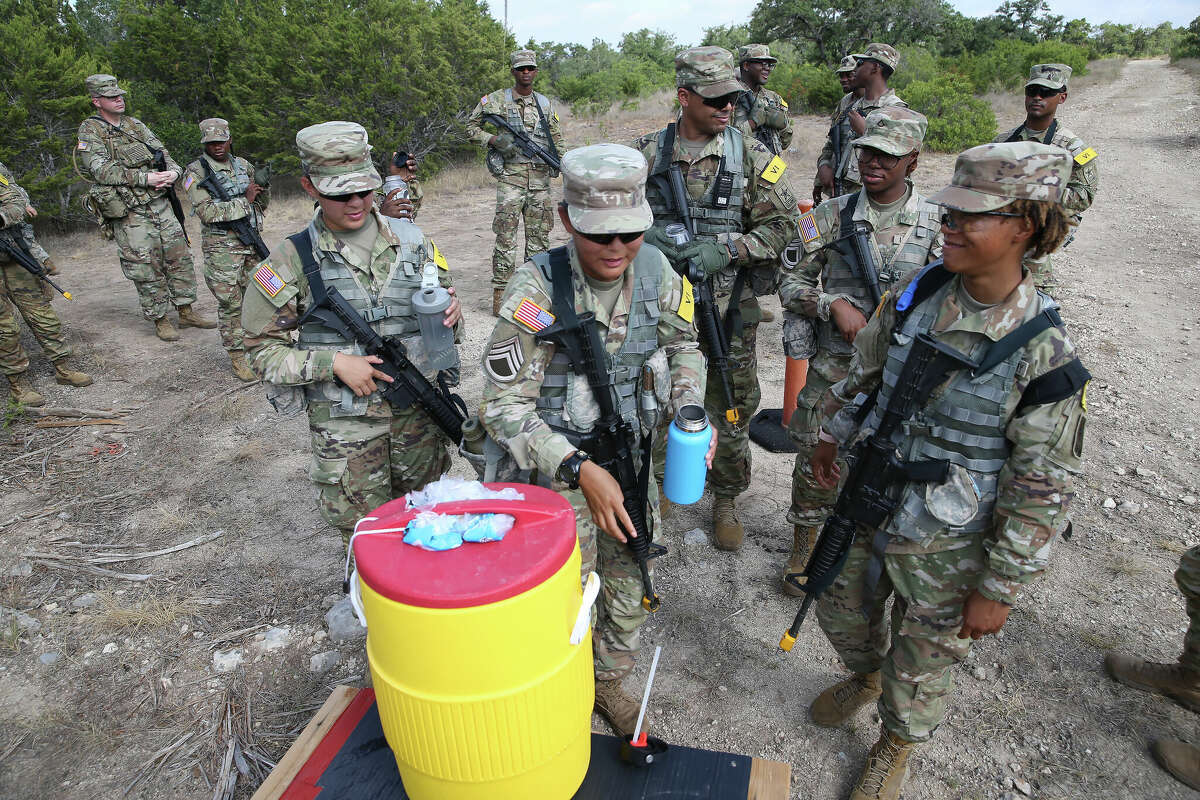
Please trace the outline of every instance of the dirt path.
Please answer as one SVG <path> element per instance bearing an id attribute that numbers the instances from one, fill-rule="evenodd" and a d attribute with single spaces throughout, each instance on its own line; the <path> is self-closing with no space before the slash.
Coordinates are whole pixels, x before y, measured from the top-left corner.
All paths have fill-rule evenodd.
<path id="1" fill-rule="evenodd" d="M 5 614 L 0 632 L 0 797 L 63 797 L 145 797 L 208 798 L 231 735 L 248 754 L 251 776 L 239 781 L 237 797 L 248 797 L 261 768 L 254 756 L 277 759 L 333 684 L 362 682 L 367 669 L 361 645 L 342 645 L 340 663 L 327 672 L 310 671 L 310 656 L 339 649 L 324 641 L 324 608 L 340 590 L 340 542 L 318 519 L 308 478 L 308 436 L 303 420 L 279 420 L 258 389 L 235 383 L 214 332 L 186 331 L 182 344 L 165 344 L 139 319 L 131 286 L 121 278 L 111 244 L 83 235 L 49 243 L 78 302 L 60 308 L 97 383 L 81 392 L 56 387 L 42 361 L 35 375 L 56 405 L 131 409 L 119 429 L 37 429 L 18 419 L 0 437 L 0 605 L 26 615 Z M 1196 414 L 1200 263 L 1191 244 L 1200 226 L 1200 159 L 1196 158 L 1200 111 L 1194 80 L 1159 61 L 1131 62 L 1116 82 L 1073 94 L 1062 118 L 1101 153 L 1102 189 L 1075 242 L 1058 262 L 1069 288 L 1061 294 L 1065 313 L 1092 373 L 1087 468 L 1081 478 L 1074 540 L 1057 545 L 1049 575 L 1022 596 L 1001 639 L 985 640 L 962 671 L 951 715 L 933 743 L 917 751 L 906 799 L 1001 798 L 1014 778 L 1030 781 L 1037 798 L 1191 796 L 1152 762 L 1146 744 L 1160 734 L 1195 740 L 1198 720 L 1169 702 L 1113 685 L 1099 668 L 1104 649 L 1115 647 L 1167 660 L 1177 654 L 1186 620 L 1170 575 L 1181 551 L 1200 539 L 1194 499 L 1199 493 Z M 646 642 L 665 645 L 652 720 L 657 733 L 670 742 L 743 752 L 792 763 L 794 798 L 844 797 L 878 728 L 867 710 L 849 730 L 825 731 L 807 722 L 807 703 L 843 671 L 812 621 L 790 656 L 775 647 L 796 606 L 777 590 L 777 566 L 786 556 L 791 534 L 784 521 L 792 459 L 755 450 L 755 482 L 740 504 L 749 542 L 737 557 L 683 542 L 684 531 L 709 527 L 710 498 L 672 517 L 660 582 L 666 606 L 646 628 Z M 433 193 L 420 222 L 451 260 L 467 312 L 466 361 L 476 360 L 490 331 L 491 189 Z M 142 583 L 62 568 L 109 551 L 146 552 L 215 532 L 216 540 L 169 555 L 102 566 L 154 576 Z M 570 122 L 571 142 L 623 140 L 664 122 L 642 112 L 636 118 Z M 764 404 L 778 407 L 782 392 L 780 325 L 760 331 Z M 797 118 L 798 151 L 788 155 L 797 192 L 805 193 L 823 119 Z M 295 199 L 278 205 L 267 226 L 271 243 L 301 226 L 309 208 Z M 954 157 L 926 155 L 916 177 L 925 194 L 945 184 Z M 245 664 L 229 673 L 215 673 L 212 654 L 240 647 Z M 477 370 L 467 370 L 462 393 L 473 404 L 482 390 Z M 259 638 L 272 628 L 287 628 L 282 648 Z M 1106 499 L 1137 504 L 1138 513 L 1103 508 Z"/>

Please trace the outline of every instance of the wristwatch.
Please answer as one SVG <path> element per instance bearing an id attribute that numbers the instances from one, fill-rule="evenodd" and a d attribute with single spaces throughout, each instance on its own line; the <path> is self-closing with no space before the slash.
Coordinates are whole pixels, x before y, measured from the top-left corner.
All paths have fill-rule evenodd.
<path id="1" fill-rule="evenodd" d="M 581 465 L 590 457 L 581 450 L 577 450 L 572 454 L 562 461 L 556 472 L 556 478 L 567 485 L 570 490 L 579 488 Z"/>
<path id="2" fill-rule="evenodd" d="M 731 241 L 726 241 L 725 245 L 729 253 L 731 262 L 739 259 L 739 253 L 735 244 Z"/>

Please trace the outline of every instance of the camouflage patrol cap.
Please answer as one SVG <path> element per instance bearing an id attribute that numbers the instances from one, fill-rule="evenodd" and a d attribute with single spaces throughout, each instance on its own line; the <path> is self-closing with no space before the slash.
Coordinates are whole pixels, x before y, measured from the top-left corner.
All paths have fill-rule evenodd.
<path id="1" fill-rule="evenodd" d="M 331 121 L 307 127 L 296 133 L 296 143 L 304 171 L 320 194 L 334 195 L 378 189 L 383 183 L 370 158 L 371 149 L 365 129 L 357 123 L 342 121 Z"/>
<path id="2" fill-rule="evenodd" d="M 982 144 L 961 153 L 957 158 L 951 184 L 928 198 L 932 203 L 971 213 L 996 210 L 1018 199 L 1061 203 L 1073 161 L 1070 153 L 1063 148 L 1031 141 Z"/>
<path id="3" fill-rule="evenodd" d="M 875 149 L 896 156 L 902 156 L 920 150 L 928 125 L 928 119 L 923 115 L 906 107 L 888 106 L 871 112 L 866 118 L 864 135 L 853 142 L 854 148 L 863 147 Z"/>
<path id="4" fill-rule="evenodd" d="M 858 64 L 858 59 L 852 55 L 848 55 L 843 57 L 838 67 L 834 71 L 837 73 L 845 73 L 854 71 Z"/>
<path id="5" fill-rule="evenodd" d="M 199 126 L 201 133 L 201 143 L 216 142 L 222 142 L 227 141 L 231 138 L 229 124 L 225 119 L 219 118 L 208 118 L 200 122 Z"/>
<path id="6" fill-rule="evenodd" d="M 675 56 L 676 82 L 677 87 L 689 87 L 702 97 L 713 98 L 745 90 L 744 86 L 736 78 L 734 58 L 730 51 L 714 46 L 692 47 Z"/>
<path id="7" fill-rule="evenodd" d="M 738 63 L 740 64 L 750 60 L 755 60 L 768 62 L 772 64 L 777 63 L 778 59 L 770 55 L 768 44 L 748 44 L 739 48 L 738 57 Z"/>
<path id="8" fill-rule="evenodd" d="M 511 68 L 515 69 L 524 66 L 530 66 L 537 67 L 536 56 L 533 50 L 523 49 L 513 52 L 510 57 Z"/>
<path id="9" fill-rule="evenodd" d="M 860 60 L 873 60 L 887 66 L 893 70 L 897 68 L 900 58 L 899 54 L 894 47 L 883 43 L 869 43 L 863 53 L 852 54 L 854 58 Z"/>
<path id="10" fill-rule="evenodd" d="M 85 80 L 85 86 L 90 96 L 95 97 L 115 97 L 125 95 L 126 91 L 120 88 L 116 77 L 108 74 L 94 74 L 89 76 Z"/>
<path id="11" fill-rule="evenodd" d="M 1029 79 L 1025 85 L 1029 86 L 1033 85 L 1042 86 L 1053 89 L 1066 90 L 1069 79 L 1072 73 L 1072 67 L 1064 64 L 1052 63 L 1048 64 L 1038 64 L 1031 67 Z"/>
<path id="12" fill-rule="evenodd" d="M 646 199 L 645 184 L 648 168 L 646 160 L 640 152 L 628 146 L 610 143 L 603 143 L 569 150 L 562 158 L 563 198 L 568 208 L 568 217 L 573 227 L 581 233 L 625 233 L 647 230 L 653 222 L 653 214 Z"/>

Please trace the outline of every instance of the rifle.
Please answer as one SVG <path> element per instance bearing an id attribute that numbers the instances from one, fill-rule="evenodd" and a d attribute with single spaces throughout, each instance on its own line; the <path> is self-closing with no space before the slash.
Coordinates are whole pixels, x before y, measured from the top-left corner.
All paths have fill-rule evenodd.
<path id="1" fill-rule="evenodd" d="M 726 408 L 725 417 L 730 424 L 738 424 L 741 414 L 735 406 L 729 375 L 729 344 L 719 317 L 711 280 L 693 260 L 674 268 L 692 284 L 697 315 L 697 328 L 707 348 L 709 361 L 720 380 Z M 682 172 L 677 163 L 672 163 L 667 170 L 672 196 L 683 226 L 690 238 L 695 238 L 695 225 L 690 210 Z M 731 304 L 740 303 L 740 297 L 730 297 Z"/>
<path id="2" fill-rule="evenodd" d="M 780 640 L 779 647 L 786 652 L 792 649 L 812 602 L 831 586 L 843 567 L 859 525 L 875 531 L 882 527 L 899 505 L 899 490 L 909 481 L 944 482 L 950 463 L 944 460 L 905 462 L 898 457 L 890 436 L 921 406 L 952 371 L 980 366 L 960 353 L 940 343 L 927 333 L 919 333 L 916 338 L 876 430 L 856 446 L 848 460 L 849 470 L 845 484 L 838 496 L 833 512 L 824 524 L 815 548 L 803 572 L 786 574 L 785 580 L 804 591 L 805 596 L 790 628 Z M 805 584 L 798 580 L 799 576 L 807 576 Z"/>
<path id="3" fill-rule="evenodd" d="M 514 138 L 514 142 L 526 156 L 539 159 L 556 171 L 561 172 L 561 162 L 558 157 L 533 141 L 523 129 L 518 129 L 511 125 L 503 118 L 494 114 L 483 114 L 480 122 L 489 122 L 510 133 Z"/>
<path id="4" fill-rule="evenodd" d="M 173 183 L 166 188 L 166 194 L 174 215 L 179 223 L 186 241 L 189 246 L 191 245 L 185 222 L 181 203 Z M 167 171 L 164 149 L 150 148 L 153 158 L 153 165 L 157 171 Z"/>
<path id="5" fill-rule="evenodd" d="M 752 125 L 753 136 L 774 154 L 778 155 L 779 150 L 770 130 L 761 125 Z M 739 94 L 737 104 L 744 108 L 749 123 L 754 106 L 757 101 L 757 93 L 747 90 Z M 753 96 L 753 100 L 749 99 Z"/>
<path id="6" fill-rule="evenodd" d="M 255 227 L 251 225 L 248 216 L 235 220 L 209 223 L 214 227 L 234 232 L 242 243 L 253 248 L 261 260 L 269 257 L 270 250 Z M 216 179 L 216 174 L 212 169 L 205 158 L 201 157 L 200 161 L 205 171 L 205 178 L 197 185 L 206 189 L 220 201 L 227 202 L 232 199 Z"/>
<path id="7" fill-rule="evenodd" d="M 558 318 L 555 323 L 536 334 L 537 338 L 551 342 L 566 352 L 575 369 L 584 371 L 600 414 L 591 432 L 586 434 L 554 426 L 555 431 L 563 434 L 617 480 L 623 494 L 623 505 L 634 527 L 633 536 L 626 530 L 627 543 L 640 570 L 644 594 L 641 605 L 652 613 L 662 605 L 655 591 L 647 562 L 667 552 L 665 547 L 653 544 L 645 513 L 650 461 L 649 435 L 642 440 L 641 475 L 635 470 L 632 443 L 637 440 L 631 426 L 621 415 L 615 402 L 607 355 L 593 313 L 575 313 L 569 261 L 564 247 L 550 251 L 553 289 L 553 309 Z"/>
<path id="8" fill-rule="evenodd" d="M 831 140 L 833 155 L 833 183 L 832 196 L 834 197 L 842 195 L 842 186 L 838 175 L 841 165 L 842 157 L 841 124 L 845 117 L 841 119 L 836 119 L 831 126 L 829 134 Z"/>
<path id="9" fill-rule="evenodd" d="M 435 387 L 408 357 L 406 348 L 398 337 L 382 337 L 371 327 L 336 288 L 326 287 L 320 275 L 319 266 L 312 254 L 312 243 L 307 230 L 290 237 L 302 259 L 313 303 L 300 319 L 299 325 L 312 318 L 359 344 L 367 354 L 379 357 L 383 363 L 374 366 L 394 380 L 379 392 L 395 408 L 404 410 L 416 402 L 455 444 L 462 441 L 462 426 L 467 417 L 465 401 L 451 393 L 439 374 L 439 386 Z"/>
<path id="10" fill-rule="evenodd" d="M 5 254 L 35 277 L 45 282 L 57 291 L 67 300 L 73 299 L 71 293 L 65 291 L 50 278 L 45 268 L 41 266 L 23 244 L 19 242 L 12 232 L 5 230 L 0 230 L 0 252 Z"/>
<path id="11" fill-rule="evenodd" d="M 860 221 L 853 220 L 853 215 L 857 205 L 857 195 L 851 202 L 847 202 L 840 215 L 840 237 L 835 244 L 835 249 L 847 260 L 853 274 L 866 285 L 870 293 L 874 307 L 878 306 L 882 298 L 882 294 L 879 284 L 878 267 L 875 262 L 866 226 Z"/>

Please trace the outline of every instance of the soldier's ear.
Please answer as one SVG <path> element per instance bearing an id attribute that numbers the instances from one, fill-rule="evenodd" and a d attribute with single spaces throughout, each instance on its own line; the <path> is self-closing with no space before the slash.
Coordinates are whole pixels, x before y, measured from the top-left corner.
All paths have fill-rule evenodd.
<path id="1" fill-rule="evenodd" d="M 906 169 L 905 176 L 910 176 L 915 170 L 918 164 L 919 158 L 919 151 L 914 151 L 912 154 L 912 160 Z"/>
<path id="2" fill-rule="evenodd" d="M 564 228 L 568 235 L 572 235 L 575 231 L 570 221 L 566 205 L 560 203 L 557 207 L 558 216 Z"/>
<path id="3" fill-rule="evenodd" d="M 315 186 L 307 175 L 301 177 L 300 182 L 301 186 L 310 197 L 315 200 L 318 198 L 319 194 Z"/>
<path id="4" fill-rule="evenodd" d="M 690 97 L 690 91 L 685 87 L 679 87 L 677 90 L 677 98 L 681 107 L 687 107 Z"/>

